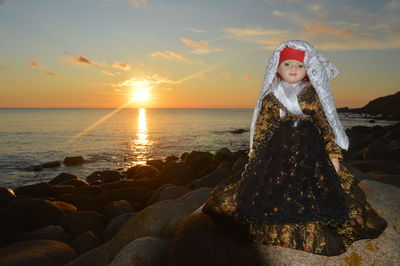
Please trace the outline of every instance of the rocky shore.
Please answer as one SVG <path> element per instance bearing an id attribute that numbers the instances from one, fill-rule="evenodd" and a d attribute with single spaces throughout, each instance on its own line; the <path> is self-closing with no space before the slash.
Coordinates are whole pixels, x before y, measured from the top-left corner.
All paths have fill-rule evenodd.
<path id="1" fill-rule="evenodd" d="M 0 265 L 182 265 L 285 265 L 289 264 L 354 265 L 391 265 L 400 262 L 400 216 L 398 212 L 400 205 L 400 123 L 385 127 L 354 127 L 347 131 L 352 145 L 345 154 L 345 163 L 355 174 L 370 203 L 388 222 L 389 226 L 378 239 L 357 241 L 349 251 L 339 256 L 327 257 L 279 247 L 259 246 L 241 242 L 219 231 L 208 217 L 200 211 L 212 188 L 219 184 L 234 182 L 239 179 L 248 159 L 246 150 L 232 152 L 225 147 L 214 153 L 198 151 L 186 152 L 179 156 L 172 156 L 157 160 L 150 160 L 144 165 L 138 165 L 123 171 L 111 170 L 97 171 L 84 178 L 68 173 L 63 173 L 46 182 L 15 188 L 0 188 Z M 64 164 L 69 165 L 84 163 L 84 158 L 78 156 L 64 160 Z M 45 164 L 38 167 L 49 166 Z"/>

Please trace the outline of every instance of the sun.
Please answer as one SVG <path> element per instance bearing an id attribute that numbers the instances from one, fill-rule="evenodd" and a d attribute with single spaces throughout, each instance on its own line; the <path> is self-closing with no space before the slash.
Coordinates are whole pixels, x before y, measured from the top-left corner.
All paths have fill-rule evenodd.
<path id="1" fill-rule="evenodd" d="M 150 96 L 150 89 L 149 82 L 147 81 L 134 81 L 132 84 L 132 100 L 138 102 L 145 102 L 149 100 Z"/>

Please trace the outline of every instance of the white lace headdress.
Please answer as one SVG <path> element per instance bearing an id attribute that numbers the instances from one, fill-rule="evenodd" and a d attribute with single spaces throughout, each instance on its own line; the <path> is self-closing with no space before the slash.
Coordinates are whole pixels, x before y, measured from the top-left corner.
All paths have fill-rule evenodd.
<path id="1" fill-rule="evenodd" d="M 310 44 L 307 42 L 299 40 L 289 40 L 281 43 L 273 53 L 270 59 L 266 69 L 263 86 L 260 93 L 254 111 L 250 131 L 250 151 L 252 150 L 255 126 L 264 96 L 273 91 L 274 91 L 278 84 L 278 81 L 276 75 L 278 67 L 280 52 L 287 46 L 293 49 L 305 51 L 304 64 L 309 78 L 318 95 L 326 117 L 331 128 L 335 136 L 336 142 L 341 148 L 347 150 L 349 144 L 349 140 L 339 119 L 331 90 L 328 85 L 328 82 L 339 74 L 338 69 L 322 55 Z"/>

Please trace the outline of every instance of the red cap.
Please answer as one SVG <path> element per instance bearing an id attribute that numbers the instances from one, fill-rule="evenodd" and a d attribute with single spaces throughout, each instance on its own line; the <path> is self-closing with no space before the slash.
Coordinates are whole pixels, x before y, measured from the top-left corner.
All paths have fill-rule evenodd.
<path id="1" fill-rule="evenodd" d="M 305 54 L 305 51 L 302 51 L 290 48 L 287 45 L 280 53 L 279 62 L 278 67 L 283 61 L 288 60 L 296 60 L 302 62 L 303 62 Z"/>

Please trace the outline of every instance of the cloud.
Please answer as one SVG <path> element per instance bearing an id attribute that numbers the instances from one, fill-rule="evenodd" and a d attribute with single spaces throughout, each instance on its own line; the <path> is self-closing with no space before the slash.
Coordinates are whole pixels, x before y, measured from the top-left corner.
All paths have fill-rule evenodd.
<path id="1" fill-rule="evenodd" d="M 384 7 L 384 9 L 391 11 L 395 10 L 399 10 L 400 8 L 400 1 L 392 1 L 385 3 L 383 7 Z"/>
<path id="2" fill-rule="evenodd" d="M 224 71 L 219 73 L 221 74 L 221 75 L 225 77 L 228 77 L 232 74 L 229 72 Z"/>
<path id="3" fill-rule="evenodd" d="M 100 74 L 101 73 L 105 75 L 112 76 L 117 76 L 115 74 L 109 71 L 105 70 L 100 70 Z"/>
<path id="4" fill-rule="evenodd" d="M 168 84 L 175 83 L 175 81 L 171 80 L 168 78 L 162 77 L 156 74 L 152 74 L 154 75 L 149 75 L 142 77 L 132 77 L 120 83 L 116 84 L 112 84 L 111 86 L 116 88 L 127 87 L 131 87 L 138 83 L 142 84 L 146 84 L 146 86 L 150 88 L 154 88 L 159 85 L 162 84 Z"/>
<path id="5" fill-rule="evenodd" d="M 206 78 L 206 74 L 204 73 L 199 73 L 197 77 L 201 80 L 205 80 Z"/>
<path id="6" fill-rule="evenodd" d="M 133 6 L 137 7 L 141 7 L 146 5 L 148 4 L 148 0 L 129 0 L 129 3 Z"/>
<path id="7" fill-rule="evenodd" d="M 207 54 L 220 51 L 221 50 L 217 48 L 213 48 L 209 47 L 209 43 L 208 42 L 204 40 L 196 41 L 185 38 L 180 38 L 181 42 L 188 46 L 192 48 L 194 48 L 190 53 L 201 55 L 202 54 Z"/>
<path id="8" fill-rule="evenodd" d="M 280 34 L 281 30 L 269 30 L 258 27 L 254 28 L 226 28 L 222 29 L 229 35 L 227 36 L 236 37 L 253 36 L 272 35 Z"/>
<path id="9" fill-rule="evenodd" d="M 0 72 L 1 70 L 4 71 L 8 70 L 8 68 L 6 66 L 2 65 L 0 65 Z"/>
<path id="10" fill-rule="evenodd" d="M 303 0 L 264 0 L 265 3 L 269 4 L 273 4 L 282 3 L 282 2 L 286 4 L 298 3 L 302 1 Z"/>
<path id="11" fill-rule="evenodd" d="M 201 33 L 205 33 L 209 31 L 198 29 L 190 28 L 186 28 L 186 30 L 193 32 Z"/>
<path id="12" fill-rule="evenodd" d="M 127 71 L 131 69 L 131 65 L 121 62 L 117 62 L 113 64 L 112 67 L 120 69 Z"/>
<path id="13" fill-rule="evenodd" d="M 150 53 L 149 56 L 154 58 L 158 57 L 162 57 L 168 59 L 174 59 L 186 62 L 187 63 L 191 63 L 192 61 L 186 57 L 182 55 L 168 50 L 164 50 L 163 52 L 157 51 Z"/>
<path id="14" fill-rule="evenodd" d="M 191 40 L 186 38 L 180 38 L 181 42 L 188 46 L 193 47 L 191 48 L 195 48 L 208 47 L 209 46 L 208 42 L 204 40 L 196 41 Z"/>
<path id="15" fill-rule="evenodd" d="M 26 65 L 33 68 L 40 67 L 42 66 L 37 62 L 35 61 L 29 61 L 31 62 L 27 62 Z"/>
<path id="16" fill-rule="evenodd" d="M 83 65 L 94 66 L 107 66 L 107 64 L 102 62 L 98 62 L 91 60 L 87 57 L 79 55 L 68 58 L 62 60 L 64 60 L 73 64 Z"/>
<path id="17" fill-rule="evenodd" d="M 57 76 L 59 75 L 55 73 L 50 71 L 45 71 L 45 74 L 51 76 Z"/>
<path id="18" fill-rule="evenodd" d="M 253 80 L 253 77 L 249 75 L 244 75 L 246 76 L 242 76 L 242 80 L 243 79 L 248 81 Z"/>
<path id="19" fill-rule="evenodd" d="M 4 8 L 5 8 L 6 4 L 6 0 L 0 0 L 0 10 Z"/>
<path id="20" fill-rule="evenodd" d="M 306 30 L 307 33 L 314 35 L 331 35 L 346 39 L 353 39 L 356 37 L 350 28 L 338 29 L 336 29 L 333 27 L 324 23 L 315 22 L 305 23 L 302 25 Z"/>

